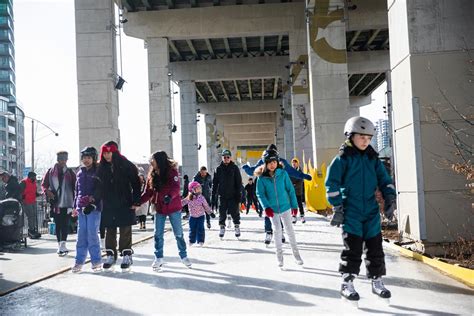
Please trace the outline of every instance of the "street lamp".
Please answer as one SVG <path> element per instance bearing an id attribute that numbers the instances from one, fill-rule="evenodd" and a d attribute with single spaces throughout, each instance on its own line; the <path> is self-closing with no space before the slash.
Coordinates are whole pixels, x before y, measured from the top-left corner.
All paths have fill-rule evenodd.
<path id="1" fill-rule="evenodd" d="M 34 118 L 24 115 L 25 118 L 31 119 L 31 131 L 32 135 L 31 146 L 31 171 L 34 171 L 34 127 L 34 123 L 35 121 L 40 124 L 49 129 L 55 136 L 59 136 L 59 133 L 56 132 L 50 127 L 44 123 Z"/>

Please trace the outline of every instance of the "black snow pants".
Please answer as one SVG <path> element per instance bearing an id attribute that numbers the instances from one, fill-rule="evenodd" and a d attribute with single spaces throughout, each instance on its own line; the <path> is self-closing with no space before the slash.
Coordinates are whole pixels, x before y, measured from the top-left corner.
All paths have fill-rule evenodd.
<path id="1" fill-rule="evenodd" d="M 240 216 L 239 207 L 240 203 L 235 201 L 235 199 L 228 199 L 220 198 L 219 201 L 219 224 L 220 226 L 224 226 L 227 224 L 225 223 L 227 216 L 227 214 L 231 215 L 234 225 L 240 225 Z"/>

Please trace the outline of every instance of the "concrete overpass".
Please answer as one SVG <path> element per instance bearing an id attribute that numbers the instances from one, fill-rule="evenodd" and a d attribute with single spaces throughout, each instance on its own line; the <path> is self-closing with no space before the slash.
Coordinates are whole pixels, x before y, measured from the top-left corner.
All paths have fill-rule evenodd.
<path id="1" fill-rule="evenodd" d="M 318 166 L 331 161 L 342 141 L 342 129 L 347 118 L 359 114 L 359 107 L 369 103 L 371 93 L 386 79 L 389 84 L 388 98 L 389 114 L 393 115 L 394 153 L 401 231 L 405 237 L 421 242 L 422 247 L 434 247 L 441 243 L 454 241 L 459 236 L 467 236 L 474 226 L 469 198 L 465 197 L 465 179 L 446 168 L 439 169 L 440 156 L 454 162 L 460 159 L 453 151 L 452 140 L 439 120 L 433 120 L 428 108 L 434 108 L 442 112 L 453 126 L 461 126 L 465 121 L 457 112 L 468 113 L 469 100 L 474 99 L 465 68 L 474 45 L 470 32 L 473 28 L 473 4 L 470 0 L 441 1 L 317 0 L 301 1 L 247 0 L 223 1 L 188 0 L 114 0 L 82 1 L 76 0 L 77 58 L 79 102 L 80 146 L 100 143 L 111 138 L 119 141 L 117 92 L 114 88 L 116 76 L 116 20 L 128 20 L 121 24 L 126 34 L 144 40 L 148 49 L 151 151 L 160 149 L 172 153 L 170 80 L 180 85 L 183 158 L 183 173 L 193 174 L 198 167 L 196 116 L 197 110 L 206 115 L 209 169 L 213 169 L 219 161 L 218 151 L 227 146 L 234 151 L 249 147 L 260 148 L 274 141 L 287 158 L 304 155 Z M 459 210 L 454 217 L 452 209 Z"/>

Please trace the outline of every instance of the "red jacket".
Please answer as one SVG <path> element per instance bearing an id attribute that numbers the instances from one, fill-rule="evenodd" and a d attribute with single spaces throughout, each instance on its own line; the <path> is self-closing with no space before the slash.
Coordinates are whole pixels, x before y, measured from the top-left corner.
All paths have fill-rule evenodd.
<path id="1" fill-rule="evenodd" d="M 37 186 L 36 181 L 32 181 L 31 179 L 27 178 L 26 178 L 21 181 L 24 186 L 24 189 L 22 194 L 23 198 L 23 203 L 28 204 L 35 204 L 36 202 L 37 190 Z"/>
<path id="2" fill-rule="evenodd" d="M 141 197 L 140 203 L 142 204 L 149 201 L 154 205 L 157 213 L 164 215 L 168 215 L 175 212 L 180 211 L 182 209 L 180 193 L 180 185 L 178 172 L 176 168 L 172 168 L 169 173 L 167 183 L 158 191 L 151 187 L 147 184 L 146 188 Z M 168 194 L 171 198 L 170 204 L 164 205 L 164 197 Z"/>

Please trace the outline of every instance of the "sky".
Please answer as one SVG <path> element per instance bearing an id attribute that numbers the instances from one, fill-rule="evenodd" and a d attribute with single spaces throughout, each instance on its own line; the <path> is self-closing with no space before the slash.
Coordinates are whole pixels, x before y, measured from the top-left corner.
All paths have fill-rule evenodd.
<path id="1" fill-rule="evenodd" d="M 46 168 L 54 163 L 57 151 L 66 149 L 69 153 L 69 166 L 79 165 L 79 151 L 76 62 L 74 0 L 14 0 L 15 32 L 15 49 L 17 98 L 23 107 L 26 115 L 40 121 L 60 134 L 56 138 L 52 132 L 43 126 L 37 125 L 35 129 L 35 166 Z M 127 81 L 119 95 L 120 108 L 119 125 L 121 136 L 121 150 L 126 157 L 135 162 L 147 162 L 150 154 L 149 138 L 147 51 L 142 40 L 128 37 L 122 34 L 122 76 Z M 384 117 L 383 111 L 385 84 L 373 94 L 372 104 L 361 109 L 361 114 L 372 120 Z M 31 121 L 25 118 L 26 167 L 31 165 Z M 174 147 L 174 158 L 181 163 L 180 136 L 180 127 L 177 133 L 173 133 Z M 201 165 L 205 165 L 205 126 L 201 124 L 199 134 L 202 147 L 199 153 Z M 180 126 L 179 113 L 179 93 L 172 104 L 176 126 Z"/>

